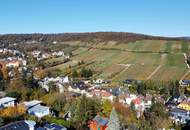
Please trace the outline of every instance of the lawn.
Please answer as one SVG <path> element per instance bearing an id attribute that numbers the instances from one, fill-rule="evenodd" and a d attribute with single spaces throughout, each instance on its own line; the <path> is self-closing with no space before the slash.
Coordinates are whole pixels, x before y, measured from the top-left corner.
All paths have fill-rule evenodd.
<path id="1" fill-rule="evenodd" d="M 174 80 L 179 79 L 184 75 L 187 70 L 186 64 L 184 62 L 184 57 L 182 53 L 178 53 L 176 54 L 168 54 L 166 57 L 165 63 L 164 64 L 160 70 L 153 76 L 153 79 L 158 80 Z"/>

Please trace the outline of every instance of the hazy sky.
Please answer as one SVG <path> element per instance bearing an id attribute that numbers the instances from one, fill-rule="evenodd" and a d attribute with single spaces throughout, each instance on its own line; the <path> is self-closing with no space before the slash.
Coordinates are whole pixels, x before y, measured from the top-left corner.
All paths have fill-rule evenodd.
<path id="1" fill-rule="evenodd" d="M 0 34 L 9 33 L 49 33 L 72 32 L 84 32 L 107 31 L 115 31 L 132 32 L 149 34 L 153 35 L 174 36 L 190 36 L 190 0 L 0 0 Z"/>

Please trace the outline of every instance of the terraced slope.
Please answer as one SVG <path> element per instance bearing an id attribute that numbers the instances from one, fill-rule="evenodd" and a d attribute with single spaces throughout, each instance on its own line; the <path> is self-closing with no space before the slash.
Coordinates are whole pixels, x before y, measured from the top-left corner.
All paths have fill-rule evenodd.
<path id="1" fill-rule="evenodd" d="M 126 43 L 119 43 L 114 41 L 104 42 L 96 42 L 98 43 L 90 42 L 83 42 L 77 41 L 71 42 L 64 42 L 64 44 L 68 44 L 74 47 L 79 47 L 72 52 L 74 56 L 72 58 L 72 62 L 77 61 L 83 60 L 87 63 L 91 62 L 93 63 L 86 66 L 92 68 L 96 73 L 95 77 L 107 78 L 111 79 L 115 81 L 121 81 L 128 78 L 133 78 L 143 80 L 149 80 L 147 79 L 156 80 L 161 80 L 166 81 L 176 79 L 180 79 L 185 75 L 186 79 L 190 77 L 190 73 L 187 73 L 188 69 L 184 61 L 183 53 L 186 53 L 190 51 L 190 42 L 178 41 L 154 40 L 143 40 L 134 42 Z M 65 68 L 61 66 L 56 66 L 61 70 Z"/>

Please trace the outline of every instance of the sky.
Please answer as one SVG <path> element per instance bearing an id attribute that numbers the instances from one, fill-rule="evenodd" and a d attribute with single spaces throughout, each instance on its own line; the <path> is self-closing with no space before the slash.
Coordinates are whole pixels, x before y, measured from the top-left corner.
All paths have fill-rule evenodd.
<path id="1" fill-rule="evenodd" d="M 0 0 L 0 34 L 15 33 L 53 33 L 76 32 L 94 32 L 105 31 L 128 32 L 139 33 L 162 36 L 190 36 L 190 0 Z"/>

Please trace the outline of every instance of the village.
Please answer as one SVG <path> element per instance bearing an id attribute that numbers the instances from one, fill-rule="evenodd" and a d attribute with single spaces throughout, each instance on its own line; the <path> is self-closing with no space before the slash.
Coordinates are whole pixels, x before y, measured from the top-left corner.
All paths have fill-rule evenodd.
<path id="1" fill-rule="evenodd" d="M 66 99 L 78 98 L 85 95 L 88 98 L 96 98 L 102 102 L 107 101 L 111 103 L 117 102 L 123 105 L 124 107 L 133 109 L 135 112 L 136 118 L 139 119 L 143 116 L 143 114 L 150 110 L 154 103 L 160 103 L 164 105 L 164 107 L 169 115 L 170 120 L 176 125 L 189 123 L 190 119 L 190 100 L 189 95 L 185 94 L 176 93 L 168 98 L 165 98 L 163 94 L 150 94 L 149 92 L 144 94 L 140 92 L 138 93 L 130 91 L 135 87 L 141 85 L 143 81 L 138 80 L 134 79 L 128 79 L 124 80 L 122 85 L 118 86 L 111 86 L 111 80 L 107 79 L 101 79 L 99 78 L 91 80 L 92 79 L 82 79 L 76 80 L 70 76 L 64 75 L 66 76 L 48 77 L 48 76 L 41 79 L 34 76 L 33 78 L 40 89 L 40 91 L 44 91 L 45 93 L 49 93 L 53 91 L 57 92 L 57 93 L 66 95 Z M 24 101 L 19 101 L 17 98 L 8 96 L 5 91 L 0 91 L 0 111 L 10 108 L 18 108 L 20 107 L 25 110 L 24 113 L 30 116 L 32 116 L 39 121 L 40 120 L 47 116 L 52 117 L 58 117 L 62 120 L 68 121 L 72 119 L 72 114 L 69 110 L 60 117 L 56 110 L 55 112 L 51 106 L 46 105 L 42 100 L 36 99 Z M 37 71 L 39 69 L 32 69 L 28 67 L 28 56 L 20 51 L 3 48 L 0 49 L 0 53 L 8 55 L 9 54 L 11 56 L 1 59 L 0 64 L 1 69 L 6 68 L 9 80 L 17 80 L 19 74 L 25 77 L 33 75 L 33 71 Z M 68 130 L 67 126 L 62 125 L 51 122 L 46 122 L 40 123 L 44 125 L 36 125 L 35 120 L 28 120 L 24 120 L 13 122 L 0 127 L 3 130 L 15 128 L 19 129 L 42 130 Z M 92 119 L 88 121 L 88 126 L 90 130 L 97 130 L 97 128 L 102 130 L 106 130 L 109 122 L 109 116 L 105 117 L 97 113 Z M 69 60 L 70 56 L 65 55 L 63 51 L 54 52 L 50 53 L 43 53 L 40 51 L 36 50 L 30 53 L 34 59 L 35 58 L 38 61 L 50 58 L 51 57 L 63 57 Z M 190 87 L 190 80 L 180 80 L 177 87 L 188 88 Z M 164 130 L 166 128 L 159 128 Z"/>

